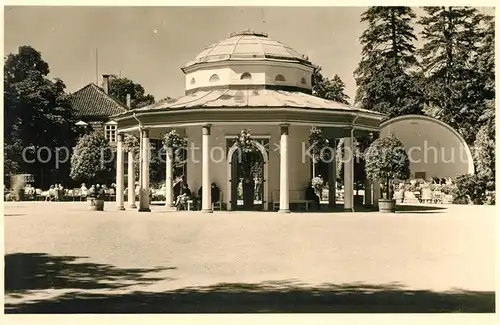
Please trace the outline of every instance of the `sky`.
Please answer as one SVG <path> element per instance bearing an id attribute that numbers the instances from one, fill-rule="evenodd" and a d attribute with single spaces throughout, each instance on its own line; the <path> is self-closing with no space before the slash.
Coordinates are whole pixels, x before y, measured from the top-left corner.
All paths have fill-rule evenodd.
<path id="1" fill-rule="evenodd" d="M 359 38 L 366 26 L 360 22 L 360 16 L 366 7 L 11 7 L 5 7 L 4 18 L 4 54 L 16 52 L 19 46 L 30 45 L 42 53 L 42 58 L 48 62 L 51 70 L 50 77 L 63 79 L 69 92 L 73 92 L 92 82 L 96 83 L 96 61 L 98 61 L 98 74 L 119 74 L 143 85 L 147 92 L 159 99 L 167 97 L 178 97 L 184 95 L 184 76 L 180 68 L 195 57 L 203 48 L 228 37 L 230 33 L 249 29 L 267 33 L 269 37 L 287 44 L 323 68 L 323 74 L 328 77 L 338 74 L 346 85 L 346 92 L 352 100 L 357 90 L 353 74 L 361 57 Z M 482 8 L 483 13 L 494 14 L 494 9 Z M 416 14 L 421 14 L 421 9 L 416 8 Z"/>

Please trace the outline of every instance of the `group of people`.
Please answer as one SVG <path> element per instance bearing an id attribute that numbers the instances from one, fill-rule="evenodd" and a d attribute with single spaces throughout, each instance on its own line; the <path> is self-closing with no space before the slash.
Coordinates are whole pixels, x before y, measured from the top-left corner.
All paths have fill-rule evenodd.
<path id="1" fill-rule="evenodd" d="M 45 198 L 45 201 L 61 201 L 64 195 L 64 186 L 63 188 L 62 184 L 56 184 L 50 186 L 47 194 Z"/>
<path id="2" fill-rule="evenodd" d="M 175 204 L 174 204 L 177 210 L 187 210 L 187 202 L 192 199 L 196 210 L 201 210 L 202 206 L 203 189 L 202 185 L 199 189 L 196 197 L 193 196 L 188 184 L 181 180 L 174 185 L 173 190 Z M 215 183 L 211 183 L 211 203 L 213 204 L 220 201 L 220 189 Z"/>

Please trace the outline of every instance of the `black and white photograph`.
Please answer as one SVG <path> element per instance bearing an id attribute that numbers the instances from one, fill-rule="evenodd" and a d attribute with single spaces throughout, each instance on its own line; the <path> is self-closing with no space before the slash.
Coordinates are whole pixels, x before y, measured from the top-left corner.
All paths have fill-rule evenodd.
<path id="1" fill-rule="evenodd" d="M 488 314 L 495 315 L 496 245 L 495 192 L 495 8 L 474 6 L 286 6 L 142 6 L 4 6 L 3 162 L 4 188 L 4 314 Z"/>

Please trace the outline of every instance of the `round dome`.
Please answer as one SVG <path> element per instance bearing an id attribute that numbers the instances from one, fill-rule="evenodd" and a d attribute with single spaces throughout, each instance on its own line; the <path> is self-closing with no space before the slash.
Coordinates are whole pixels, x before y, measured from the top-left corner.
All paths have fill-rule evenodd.
<path id="1" fill-rule="evenodd" d="M 291 61 L 309 64 L 299 53 L 287 45 L 271 39 L 264 33 L 259 33 L 252 31 L 243 31 L 245 32 L 234 33 L 228 38 L 213 44 L 203 50 L 194 60 L 187 63 L 185 67 L 188 67 L 197 64 L 209 62 L 214 62 L 232 60 L 274 59 L 279 60 Z"/>

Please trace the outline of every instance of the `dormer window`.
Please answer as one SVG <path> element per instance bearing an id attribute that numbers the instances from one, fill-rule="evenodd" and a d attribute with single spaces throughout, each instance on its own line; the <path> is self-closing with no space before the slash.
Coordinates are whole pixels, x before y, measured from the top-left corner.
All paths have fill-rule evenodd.
<path id="1" fill-rule="evenodd" d="M 220 80 L 219 76 L 217 74 L 213 74 L 210 78 L 209 81 L 212 82 L 216 82 Z"/>
<path id="2" fill-rule="evenodd" d="M 285 77 L 283 75 L 279 74 L 275 77 L 275 81 L 284 82 L 286 81 Z"/>
<path id="3" fill-rule="evenodd" d="M 240 78 L 242 80 L 251 80 L 252 78 L 251 74 L 248 72 L 246 72 L 242 74 Z"/>

